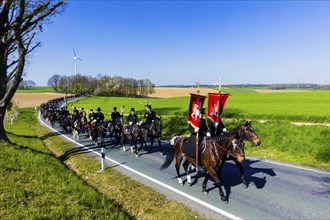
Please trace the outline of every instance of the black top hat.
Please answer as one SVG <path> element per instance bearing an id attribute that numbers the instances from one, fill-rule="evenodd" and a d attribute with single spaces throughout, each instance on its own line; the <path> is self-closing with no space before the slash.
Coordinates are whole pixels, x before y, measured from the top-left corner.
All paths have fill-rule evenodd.
<path id="1" fill-rule="evenodd" d="M 131 108 L 131 111 L 135 111 L 134 108 Z"/>
<path id="2" fill-rule="evenodd" d="M 202 114 L 207 114 L 205 112 L 205 108 L 202 108 L 201 113 Z"/>
<path id="3" fill-rule="evenodd" d="M 93 109 L 90 109 L 90 111 L 93 111 Z"/>
<path id="4" fill-rule="evenodd" d="M 101 111 L 101 108 L 99 107 L 98 106 L 97 111 Z"/>
<path id="5" fill-rule="evenodd" d="M 116 110 L 118 108 L 114 107 L 113 110 Z"/>

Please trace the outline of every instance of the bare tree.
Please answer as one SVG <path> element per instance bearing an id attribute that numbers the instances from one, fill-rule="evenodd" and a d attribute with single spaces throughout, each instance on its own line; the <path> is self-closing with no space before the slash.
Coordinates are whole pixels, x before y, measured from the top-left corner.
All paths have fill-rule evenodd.
<path id="1" fill-rule="evenodd" d="M 47 85 L 53 88 L 56 92 L 58 91 L 58 87 L 59 81 L 61 77 L 62 76 L 58 74 L 54 74 L 53 76 L 48 79 Z"/>
<path id="2" fill-rule="evenodd" d="M 17 89 L 22 78 L 26 61 L 26 57 L 40 45 L 40 42 L 36 41 L 35 38 L 36 34 L 42 31 L 44 25 L 50 22 L 50 18 L 60 12 L 64 9 L 64 1 L 60 0 L 0 0 L 0 83 L 0 139 L 6 142 L 10 142 L 5 131 L 3 123 L 7 105 L 9 104 Z"/>

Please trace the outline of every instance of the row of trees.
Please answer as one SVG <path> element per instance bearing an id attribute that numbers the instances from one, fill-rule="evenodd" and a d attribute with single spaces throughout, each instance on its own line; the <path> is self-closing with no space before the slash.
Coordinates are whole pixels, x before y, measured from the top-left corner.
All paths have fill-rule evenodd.
<path id="1" fill-rule="evenodd" d="M 48 82 L 48 86 L 53 87 L 55 91 L 59 92 L 68 93 L 75 93 L 73 94 L 83 93 L 92 94 L 100 96 L 110 96 L 133 97 L 146 97 L 154 92 L 155 85 L 148 79 L 138 80 L 131 78 L 125 78 L 118 76 L 101 76 L 95 77 L 87 76 L 79 74 L 74 76 L 69 76 L 56 74 L 49 78 Z"/>

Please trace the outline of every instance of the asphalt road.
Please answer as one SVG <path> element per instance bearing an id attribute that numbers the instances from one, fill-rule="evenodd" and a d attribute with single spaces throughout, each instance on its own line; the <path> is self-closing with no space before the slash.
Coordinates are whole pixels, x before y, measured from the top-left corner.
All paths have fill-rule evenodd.
<path id="1" fill-rule="evenodd" d="M 248 189 L 243 189 L 241 184 L 239 170 L 232 162 L 226 162 L 221 175 L 228 199 L 227 203 L 220 200 L 218 189 L 214 186 L 213 181 L 209 181 L 207 188 L 209 192 L 208 196 L 202 193 L 202 184 L 205 174 L 203 170 L 191 173 L 193 180 L 192 186 L 185 184 L 182 186 L 178 183 L 174 166 L 174 161 L 168 169 L 162 170 L 159 169 L 165 159 L 165 155 L 160 155 L 157 142 L 151 154 L 143 150 L 138 158 L 128 150 L 124 152 L 121 146 L 114 146 L 115 139 L 111 140 L 108 136 L 106 139 L 106 157 L 107 169 L 117 169 L 124 173 L 164 194 L 169 198 L 181 202 L 204 215 L 210 219 L 323 219 L 325 220 L 330 219 L 330 173 L 308 168 L 304 168 L 276 162 L 249 157 L 243 163 L 249 185 Z M 85 134 L 80 134 L 80 140 L 73 140 L 72 135 L 63 135 L 62 137 L 69 141 L 76 143 L 77 149 L 67 152 L 68 157 L 81 153 L 92 154 L 101 161 L 100 152 L 100 147 L 95 145 Z M 53 130 L 48 123 L 40 120 L 41 123 L 53 131 L 63 133 L 57 124 Z M 163 142 L 163 145 L 166 151 L 167 142 Z M 127 143 L 125 148 L 130 149 Z M 183 167 L 180 172 L 183 173 Z"/>

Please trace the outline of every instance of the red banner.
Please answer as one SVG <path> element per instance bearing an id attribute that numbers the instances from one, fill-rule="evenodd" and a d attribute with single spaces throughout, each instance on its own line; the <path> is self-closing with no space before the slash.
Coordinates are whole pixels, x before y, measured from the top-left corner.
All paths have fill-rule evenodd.
<path id="1" fill-rule="evenodd" d="M 223 111 L 224 108 L 227 101 L 228 97 L 230 94 L 220 93 L 208 93 L 208 104 L 207 117 L 216 123 L 219 123 L 220 119 L 220 116 Z"/>
<path id="2" fill-rule="evenodd" d="M 207 97 L 195 94 L 191 94 L 189 107 L 188 114 L 188 123 L 195 128 L 200 126 L 199 125 L 200 113 L 202 111 L 202 107 L 205 99 Z"/>

